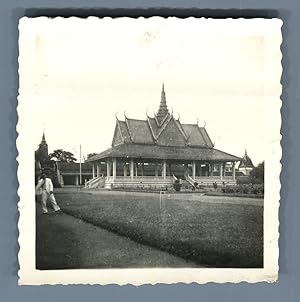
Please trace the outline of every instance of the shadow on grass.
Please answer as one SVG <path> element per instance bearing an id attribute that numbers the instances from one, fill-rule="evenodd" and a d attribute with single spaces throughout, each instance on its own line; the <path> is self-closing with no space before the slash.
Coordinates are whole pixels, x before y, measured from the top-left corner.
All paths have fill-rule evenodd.
<path id="1" fill-rule="evenodd" d="M 57 215 L 52 213 L 47 215 L 37 215 L 36 220 L 36 269 L 44 270 L 57 269 L 67 269 L 78 268 L 78 264 L 81 260 L 80 250 L 78 248 L 76 235 L 62 223 L 58 223 L 54 220 L 60 219 Z"/>

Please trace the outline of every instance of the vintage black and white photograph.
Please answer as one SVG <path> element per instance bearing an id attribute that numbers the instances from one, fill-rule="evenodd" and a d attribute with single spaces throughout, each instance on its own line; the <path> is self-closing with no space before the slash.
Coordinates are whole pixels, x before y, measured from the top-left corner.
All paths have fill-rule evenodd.
<path id="1" fill-rule="evenodd" d="M 281 21 L 277 19 L 235 19 L 159 18 L 53 18 L 21 18 L 19 48 L 19 73 L 20 81 L 17 131 L 19 195 L 20 284 L 107 284 L 111 283 L 126 284 L 193 282 L 276 282 L 278 269 L 278 217 L 281 164 L 280 132 L 281 58 Z"/>

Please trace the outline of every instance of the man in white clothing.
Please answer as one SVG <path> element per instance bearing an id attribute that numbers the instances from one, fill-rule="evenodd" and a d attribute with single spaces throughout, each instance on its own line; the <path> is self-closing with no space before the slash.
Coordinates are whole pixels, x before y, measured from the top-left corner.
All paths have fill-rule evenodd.
<path id="1" fill-rule="evenodd" d="M 53 192 L 53 185 L 51 179 L 47 177 L 45 173 L 41 174 L 41 178 L 38 182 L 37 186 L 36 187 L 36 192 L 37 194 L 41 194 L 41 200 L 42 209 L 44 214 L 48 214 L 47 206 L 46 204 L 48 199 L 51 203 L 53 208 L 56 213 L 60 213 L 62 211 L 61 210 L 56 201 Z"/>

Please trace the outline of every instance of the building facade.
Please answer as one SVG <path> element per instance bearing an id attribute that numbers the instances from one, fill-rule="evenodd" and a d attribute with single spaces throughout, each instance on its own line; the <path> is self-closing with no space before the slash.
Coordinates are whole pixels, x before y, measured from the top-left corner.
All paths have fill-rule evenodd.
<path id="1" fill-rule="evenodd" d="M 154 117 L 147 116 L 145 120 L 131 119 L 124 115 L 124 120 L 119 120 L 116 116 L 116 123 L 111 148 L 91 157 L 88 161 L 92 164 L 92 180 L 87 183 L 87 187 L 103 186 L 107 188 L 130 187 L 158 187 L 165 188 L 172 185 L 175 179 L 181 178 L 192 184 L 212 185 L 214 183 L 222 183 L 235 184 L 235 164 L 240 158 L 222 151 L 215 149 L 213 144 L 205 128 L 195 124 L 182 124 L 179 118 L 175 118 L 168 110 L 165 91 L 163 85 L 159 108 Z M 226 175 L 224 167 L 229 164 L 233 167 L 231 176 Z"/>
<path id="2" fill-rule="evenodd" d="M 57 162 L 57 170 L 58 180 L 61 187 L 68 186 L 76 186 L 83 185 L 87 182 L 92 178 L 92 167 L 90 163 L 82 163 L 81 166 L 81 174 L 80 171 L 80 165 L 79 163 L 75 163 Z"/>

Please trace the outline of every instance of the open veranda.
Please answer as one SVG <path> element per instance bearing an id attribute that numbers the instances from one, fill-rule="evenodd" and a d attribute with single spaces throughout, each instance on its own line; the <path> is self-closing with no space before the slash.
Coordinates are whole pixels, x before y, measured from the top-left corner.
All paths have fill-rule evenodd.
<path id="1" fill-rule="evenodd" d="M 164 194 L 140 192 L 125 192 L 102 190 L 80 190 L 76 188 L 56 189 L 56 197 L 63 211 L 63 216 L 48 215 L 46 224 L 39 216 L 39 207 L 37 203 L 37 250 L 36 265 L 40 269 L 79 268 L 161 267 L 180 267 L 184 266 L 195 267 L 263 268 L 263 199 L 219 196 L 206 196 L 200 193 L 168 193 Z M 157 251 L 183 261 L 171 261 L 152 251 Z M 129 239 L 130 244 L 122 242 Z M 147 257 L 142 256 L 146 253 Z"/>

